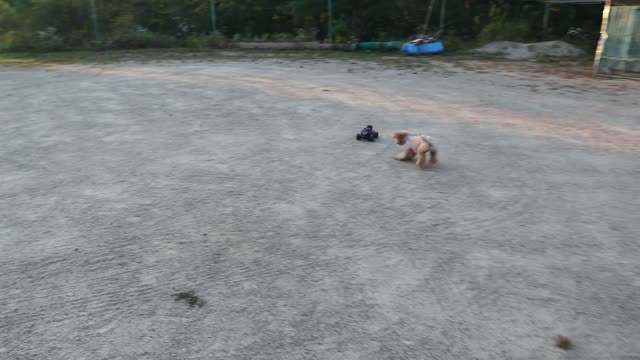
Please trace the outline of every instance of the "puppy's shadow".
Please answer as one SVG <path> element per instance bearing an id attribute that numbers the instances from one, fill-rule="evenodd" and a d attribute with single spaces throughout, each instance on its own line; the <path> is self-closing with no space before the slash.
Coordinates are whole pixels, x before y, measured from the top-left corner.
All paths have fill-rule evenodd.
<path id="1" fill-rule="evenodd" d="M 440 163 L 436 163 L 438 164 L 430 165 L 426 165 L 420 169 L 421 171 L 428 172 L 440 172 L 441 169 L 440 168 L 442 164 Z"/>
<path id="2" fill-rule="evenodd" d="M 437 173 L 438 175 L 447 176 L 456 174 L 462 176 L 468 176 L 468 168 L 467 170 L 463 164 L 450 160 L 446 160 L 444 161 L 440 161 L 434 165 L 426 165 L 421 171 L 432 173 Z M 415 161 L 412 165 L 415 167 Z"/>
<path id="3" fill-rule="evenodd" d="M 414 159 L 398 161 L 399 160 L 391 159 L 394 161 L 402 164 L 408 168 L 412 168 L 416 170 L 432 173 L 438 173 L 445 174 L 450 173 L 452 169 L 456 167 L 456 164 L 445 163 L 441 161 L 433 165 L 428 164 L 419 169 L 416 165 L 416 159 Z"/>

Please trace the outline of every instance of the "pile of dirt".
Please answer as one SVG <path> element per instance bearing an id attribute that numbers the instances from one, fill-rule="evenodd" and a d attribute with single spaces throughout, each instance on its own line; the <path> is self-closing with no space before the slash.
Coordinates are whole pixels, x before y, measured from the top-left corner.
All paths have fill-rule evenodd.
<path id="1" fill-rule="evenodd" d="M 547 57 L 579 57 L 585 55 L 585 52 L 573 45 L 563 41 L 552 41 L 526 44 L 522 43 L 506 41 L 498 41 L 487 44 L 473 51 L 477 53 L 496 55 L 512 60 L 524 60 Z"/>

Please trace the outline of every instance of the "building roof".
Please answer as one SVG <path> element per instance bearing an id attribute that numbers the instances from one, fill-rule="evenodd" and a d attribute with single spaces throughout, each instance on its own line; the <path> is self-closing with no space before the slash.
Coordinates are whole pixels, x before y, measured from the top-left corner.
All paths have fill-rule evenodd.
<path id="1" fill-rule="evenodd" d="M 541 0 L 546 3 L 557 4 L 604 4 L 606 0 Z"/>
<path id="2" fill-rule="evenodd" d="M 555 4 L 604 4 L 607 0 L 538 0 L 546 3 Z M 611 6 L 640 6 L 640 0 L 611 0 Z"/>
<path id="3" fill-rule="evenodd" d="M 611 5 L 614 6 L 640 6 L 640 0 L 612 0 Z"/>

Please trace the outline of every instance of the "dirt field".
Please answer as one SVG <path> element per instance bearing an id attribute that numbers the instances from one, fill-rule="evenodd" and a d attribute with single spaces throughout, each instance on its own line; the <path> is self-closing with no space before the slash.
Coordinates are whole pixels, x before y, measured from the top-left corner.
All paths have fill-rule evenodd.
<path id="1" fill-rule="evenodd" d="M 483 61 L 433 62 L 417 70 L 346 60 L 291 61 L 277 57 L 247 61 L 122 63 L 110 65 L 59 65 L 44 67 L 0 67 L 0 359 L 594 359 L 640 359 L 640 115 L 640 82 L 593 78 L 545 65 Z M 439 143 L 441 164 L 423 170 L 391 159 L 399 150 L 388 136 L 398 128 L 431 135 Z M 378 143 L 356 142 L 355 133 L 369 123 L 382 133 Z M 567 351 L 554 346 L 557 334 L 569 337 L 575 347 Z"/>

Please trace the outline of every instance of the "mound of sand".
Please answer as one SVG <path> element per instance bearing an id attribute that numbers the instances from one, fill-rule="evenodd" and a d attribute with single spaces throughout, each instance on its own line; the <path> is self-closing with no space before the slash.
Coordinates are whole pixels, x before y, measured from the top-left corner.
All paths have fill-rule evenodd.
<path id="1" fill-rule="evenodd" d="M 585 52 L 571 44 L 563 41 L 552 41 L 526 44 L 522 43 L 506 41 L 496 41 L 488 44 L 474 50 L 474 52 L 501 56 L 513 60 L 524 60 L 545 57 L 576 57 L 583 56 Z"/>

